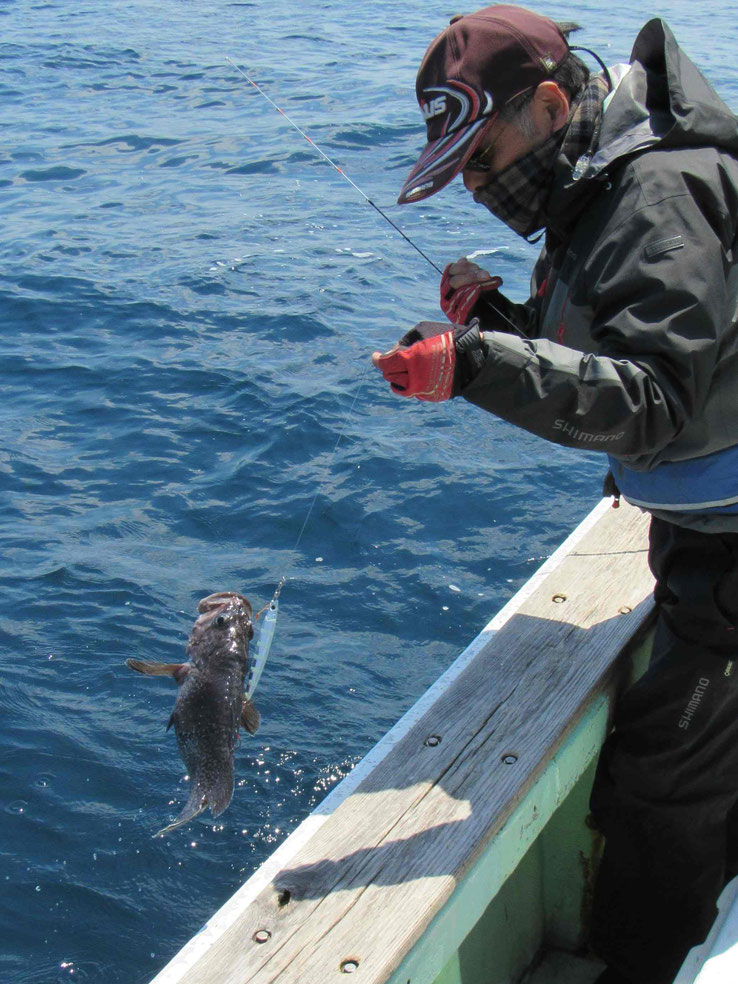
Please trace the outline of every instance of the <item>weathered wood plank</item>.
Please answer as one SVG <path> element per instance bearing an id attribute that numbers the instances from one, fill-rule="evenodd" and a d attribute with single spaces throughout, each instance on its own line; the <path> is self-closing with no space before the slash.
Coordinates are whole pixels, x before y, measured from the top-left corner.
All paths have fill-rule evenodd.
<path id="1" fill-rule="evenodd" d="M 382 983 L 396 968 L 527 791 L 588 704 L 605 685 L 614 660 L 650 611 L 651 578 L 645 556 L 646 519 L 636 510 L 626 507 L 605 513 L 584 541 L 565 558 L 359 786 L 218 940 L 179 980 L 186 984 L 215 981 L 245 984 L 320 984 L 339 977 L 342 963 L 356 961 L 360 980 Z M 266 943 L 253 942 L 259 930 L 270 934 Z M 426 744 L 428 736 L 439 736 L 440 744 Z"/>

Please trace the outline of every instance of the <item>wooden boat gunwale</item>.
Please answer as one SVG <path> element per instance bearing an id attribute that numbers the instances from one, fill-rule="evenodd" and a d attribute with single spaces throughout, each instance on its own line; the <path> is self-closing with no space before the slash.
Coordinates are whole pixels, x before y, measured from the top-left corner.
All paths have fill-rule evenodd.
<path id="1" fill-rule="evenodd" d="M 362 980 L 396 984 L 434 981 L 487 905 L 595 757 L 606 732 L 613 695 L 625 672 L 614 671 L 625 644 L 641 632 L 652 614 L 651 581 L 645 560 L 647 519 L 629 506 L 614 513 L 604 499 L 376 746 L 155 978 L 153 984 L 194 984 L 205 980 L 321 984 L 353 970 Z M 508 785 L 504 807 L 479 820 L 479 797 L 489 794 L 490 749 L 501 736 L 471 728 L 480 750 L 468 753 L 461 738 L 455 768 L 468 770 L 461 787 L 478 798 L 470 814 L 482 824 L 477 843 L 469 844 L 460 856 L 458 833 L 464 830 L 464 800 L 441 788 L 448 779 L 431 774 L 418 756 L 422 730 L 433 729 L 434 716 L 477 674 L 499 669 L 500 652 L 495 653 L 496 638 L 515 639 L 515 623 L 539 649 L 540 662 L 526 668 L 510 662 L 510 673 L 518 673 L 522 693 L 528 690 L 543 704 L 548 696 L 536 677 L 544 666 L 554 687 L 567 683 L 558 713 L 540 760 L 523 766 L 529 756 L 538 754 L 534 735 L 520 751 L 521 781 L 509 783 L 503 766 L 496 781 Z M 341 869 L 355 855 L 371 866 L 382 849 L 402 858 L 395 881 L 355 885 L 357 870 Z M 427 854 L 407 857 L 426 834 L 442 843 L 443 823 L 449 823 L 448 849 L 453 858 L 435 874 Z M 377 808 L 380 824 L 394 808 L 398 819 L 373 847 L 361 841 L 365 811 Z M 433 800 L 434 808 L 418 828 L 413 827 L 425 799 Z M 401 752 L 408 747 L 408 776 L 387 769 L 404 761 Z M 407 783 L 409 803 L 397 806 L 398 788 Z M 408 898 L 424 898 L 421 914 L 411 913 Z M 313 897 L 329 875 L 335 879 L 322 898 Z M 514 728 L 500 747 L 515 747 Z M 346 830 L 354 822 L 357 849 Z M 604 597 L 603 585 L 613 584 L 613 597 Z M 570 625 L 561 613 L 578 610 Z M 456 729 L 460 736 L 465 723 L 461 714 Z M 573 696 L 567 691 L 574 685 L 582 690 Z M 279 905 L 280 893 L 291 905 Z"/>

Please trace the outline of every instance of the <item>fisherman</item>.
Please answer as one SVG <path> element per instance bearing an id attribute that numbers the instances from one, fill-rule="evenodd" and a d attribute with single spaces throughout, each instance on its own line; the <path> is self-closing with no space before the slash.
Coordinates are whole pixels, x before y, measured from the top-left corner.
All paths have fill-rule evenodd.
<path id="1" fill-rule="evenodd" d="M 428 143 L 400 192 L 399 203 L 424 200 L 459 175 L 474 199 L 526 240 L 542 233 L 544 246 L 533 272 L 530 300 L 516 304 L 498 291 L 502 280 L 463 258 L 445 267 L 441 282 L 441 308 L 451 323 L 421 322 L 374 362 L 397 394 L 435 402 L 457 396 L 555 443 L 608 455 L 607 495 L 619 493 L 651 513 L 649 561 L 656 580 L 657 631 L 650 669 L 617 703 L 614 729 L 602 750 L 592 797 L 592 814 L 607 839 L 594 901 L 592 946 L 607 965 L 599 984 L 670 984 L 690 947 L 704 939 L 716 915 L 716 899 L 726 881 L 738 872 L 738 664 L 738 455 L 738 127 L 734 116 L 679 47 L 666 23 L 656 18 L 645 25 L 635 40 L 630 63 L 592 75 L 567 42 L 570 28 L 516 6 L 497 5 L 457 18 L 432 42 L 419 69 L 416 94 L 427 125 Z"/>

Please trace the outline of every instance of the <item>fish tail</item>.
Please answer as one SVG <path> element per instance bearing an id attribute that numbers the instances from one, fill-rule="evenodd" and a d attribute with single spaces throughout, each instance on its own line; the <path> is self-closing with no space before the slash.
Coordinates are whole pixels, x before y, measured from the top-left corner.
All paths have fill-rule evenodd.
<path id="1" fill-rule="evenodd" d="M 188 800 L 185 806 L 173 822 L 156 832 L 153 837 L 162 837 L 168 833 L 185 824 L 199 815 L 206 808 L 207 802 L 201 784 L 195 783 L 192 789 Z"/>
<path id="2" fill-rule="evenodd" d="M 211 777 L 199 778 L 194 784 L 187 802 L 184 808 L 174 821 L 157 832 L 154 837 L 163 836 L 197 817 L 208 807 L 214 817 L 223 812 L 228 806 L 232 798 L 234 786 L 234 780 L 232 764 L 228 762 L 223 764 L 216 774 Z"/>

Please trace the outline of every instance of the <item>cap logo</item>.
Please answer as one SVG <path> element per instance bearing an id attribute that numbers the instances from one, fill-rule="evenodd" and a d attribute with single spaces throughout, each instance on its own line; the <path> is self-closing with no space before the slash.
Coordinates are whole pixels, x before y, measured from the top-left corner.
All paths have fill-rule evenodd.
<path id="1" fill-rule="evenodd" d="M 457 80 L 449 80 L 447 85 L 429 87 L 424 90 L 426 97 L 421 106 L 427 123 L 441 115 L 447 115 L 442 127 L 442 134 L 450 133 L 474 120 L 478 113 L 480 103 L 479 98 L 472 88 Z"/>
<path id="2" fill-rule="evenodd" d="M 556 69 L 557 65 L 556 61 L 552 58 L 550 54 L 548 54 L 540 58 L 542 64 L 544 68 L 548 73 L 552 72 Z"/>
<path id="3" fill-rule="evenodd" d="M 424 101 L 420 103 L 421 110 L 426 121 L 440 115 L 446 113 L 447 105 L 445 96 L 440 96 L 426 102 Z"/>

